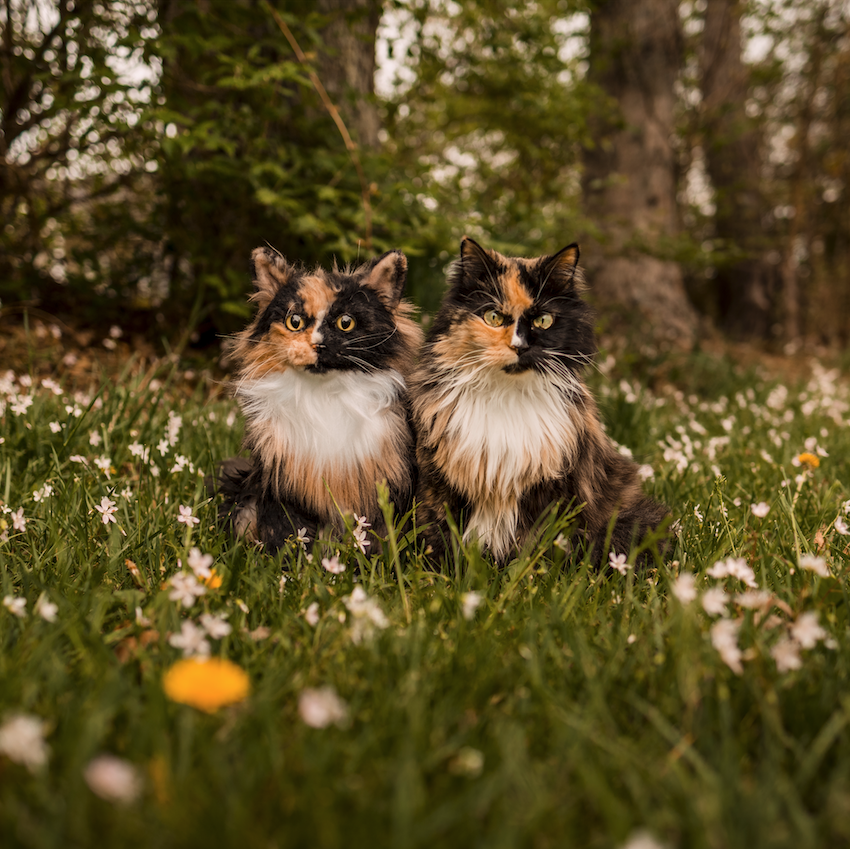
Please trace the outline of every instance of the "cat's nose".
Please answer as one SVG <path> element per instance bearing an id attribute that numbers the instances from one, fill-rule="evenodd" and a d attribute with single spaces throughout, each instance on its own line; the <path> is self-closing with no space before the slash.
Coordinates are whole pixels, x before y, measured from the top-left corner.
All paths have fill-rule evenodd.
<path id="1" fill-rule="evenodd" d="M 523 334 L 515 324 L 510 346 L 515 352 L 520 353 L 528 348 L 528 342 L 524 333 Z"/>

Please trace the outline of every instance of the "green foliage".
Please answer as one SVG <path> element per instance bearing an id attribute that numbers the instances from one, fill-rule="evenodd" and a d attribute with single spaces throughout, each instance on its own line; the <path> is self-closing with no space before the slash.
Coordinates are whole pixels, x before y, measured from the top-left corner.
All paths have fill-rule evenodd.
<path id="1" fill-rule="evenodd" d="M 694 381 L 653 393 L 612 374 L 593 378 L 608 431 L 656 471 L 647 488 L 671 505 L 680 529 L 667 556 L 646 573 L 601 574 L 571 560 L 557 542 L 566 522 L 546 523 L 541 541 L 500 571 L 474 547 L 457 543 L 457 556 L 445 574 L 432 572 L 404 533 L 385 541 L 373 535 L 365 554 L 348 539 L 291 545 L 274 559 L 218 530 L 201 478 L 240 443 L 232 402 L 177 388 L 175 372 L 129 373 L 100 387 L 63 387 L 4 376 L 1 388 L 0 498 L 7 537 L 0 545 L 0 598 L 26 599 L 25 618 L 0 605 L 0 725 L 20 712 L 45 720 L 49 759 L 33 771 L 0 754 L 0 826 L 7 846 L 109 845 L 170 846 L 318 845 L 322 846 L 621 845 L 642 829 L 673 847 L 838 845 L 849 838 L 845 806 L 850 793 L 847 540 L 834 525 L 850 495 L 849 387 L 818 365 L 805 383 L 792 387 L 701 358 L 679 370 Z M 161 677 L 182 654 L 169 640 L 204 614 L 227 614 L 231 633 L 208 641 L 213 655 L 228 658 L 249 673 L 252 691 L 245 702 L 209 715 L 167 699 Z M 82 777 L 88 763 L 105 752 L 131 763 L 144 783 L 138 800 L 121 805 L 97 798 Z M 193 546 L 210 555 L 222 581 L 187 607 L 170 597 L 174 575 L 187 570 Z M 738 623 L 741 674 L 725 663 L 711 635 L 721 616 L 702 609 L 707 591 L 720 588 L 728 593 L 725 618 Z M 777 669 L 776 648 L 806 613 L 815 613 L 827 637 L 800 651 L 800 669 Z M 298 706 L 306 691 L 330 686 L 345 709 L 323 729 L 308 726 Z M 716 561 L 741 556 L 768 598 L 766 609 L 745 606 L 743 581 L 708 575 Z M 830 578 L 800 567 L 800 555 L 823 555 Z M 53 623 L 34 610 L 41 594 L 59 607 Z M 698 599 L 687 602 L 676 576 L 693 574 Z M 819 458 L 820 467 L 806 470 L 791 463 L 806 448 Z M 336 553 L 347 570 L 333 576 L 321 562 Z M 179 522 L 181 504 L 201 520 L 195 528 Z M 103 498 L 115 503 L 114 522 L 102 520 Z M 771 509 L 758 519 L 749 506 L 763 500 Z M 369 598 L 358 608 L 350 598 L 358 586 Z M 23 531 L 12 524 L 21 509 Z"/>

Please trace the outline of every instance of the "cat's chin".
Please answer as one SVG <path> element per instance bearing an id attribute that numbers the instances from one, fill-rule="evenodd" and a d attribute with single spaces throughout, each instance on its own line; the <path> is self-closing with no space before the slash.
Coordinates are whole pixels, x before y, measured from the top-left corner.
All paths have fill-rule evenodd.
<path id="1" fill-rule="evenodd" d="M 502 371 L 510 375 L 516 375 L 523 374 L 532 370 L 532 365 L 518 361 L 502 367 Z"/>

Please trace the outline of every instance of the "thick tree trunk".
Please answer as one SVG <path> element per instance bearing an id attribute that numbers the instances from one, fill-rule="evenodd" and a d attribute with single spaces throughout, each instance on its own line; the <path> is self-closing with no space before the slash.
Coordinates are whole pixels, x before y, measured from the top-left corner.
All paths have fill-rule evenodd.
<path id="1" fill-rule="evenodd" d="M 772 326 L 777 317 L 781 277 L 779 268 L 765 259 L 768 248 L 764 243 L 762 221 L 765 205 L 760 185 L 761 144 L 757 127 L 744 111 L 749 85 L 749 72 L 743 61 L 740 19 L 746 5 L 742 0 L 712 0 L 706 6 L 704 30 L 700 53 L 704 147 L 707 169 L 715 194 L 715 233 L 720 248 L 742 257 L 739 261 L 721 263 L 716 276 L 717 308 L 720 324 L 730 334 L 740 337 L 765 338 L 771 334 Z M 791 332 L 797 332 L 795 301 L 785 306 Z"/>
<path id="2" fill-rule="evenodd" d="M 637 312 L 651 336 L 689 343 L 697 331 L 697 315 L 687 298 L 679 264 L 653 255 L 665 239 L 675 235 L 677 226 L 675 153 L 670 142 L 674 132 L 675 83 L 682 61 L 682 43 L 677 0 L 601 0 L 591 14 L 591 40 L 589 79 L 600 87 L 619 105 L 619 117 L 599 121 L 594 147 L 585 156 L 584 191 L 587 211 L 600 233 L 599 242 L 592 244 L 588 264 L 591 284 L 598 301 L 619 304 Z"/>
<path id="3" fill-rule="evenodd" d="M 380 119 L 374 97 L 375 54 L 376 36 L 382 10 L 380 0 L 318 0 L 317 9 L 329 18 L 329 25 L 322 30 L 324 53 L 321 65 L 317 70 L 327 91 L 340 109 L 350 133 L 362 147 L 377 147 Z"/>

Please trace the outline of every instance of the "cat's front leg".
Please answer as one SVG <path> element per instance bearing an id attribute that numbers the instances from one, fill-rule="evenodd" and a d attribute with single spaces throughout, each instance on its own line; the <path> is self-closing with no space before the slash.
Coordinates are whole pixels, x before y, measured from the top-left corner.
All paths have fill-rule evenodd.
<path id="1" fill-rule="evenodd" d="M 315 516 L 290 502 L 283 502 L 269 494 L 265 494 L 258 499 L 257 508 L 257 525 L 259 538 L 269 554 L 276 554 L 290 538 L 306 538 L 311 541 L 315 539 L 319 523 Z"/>

